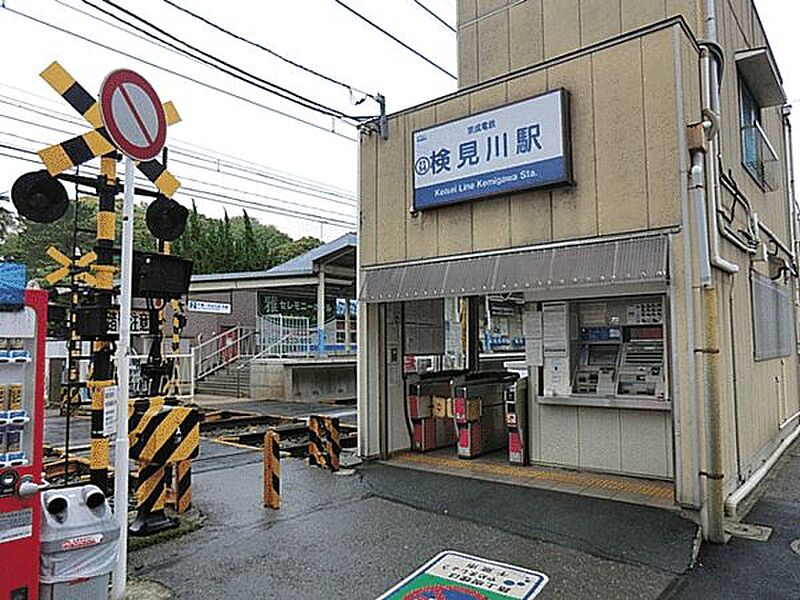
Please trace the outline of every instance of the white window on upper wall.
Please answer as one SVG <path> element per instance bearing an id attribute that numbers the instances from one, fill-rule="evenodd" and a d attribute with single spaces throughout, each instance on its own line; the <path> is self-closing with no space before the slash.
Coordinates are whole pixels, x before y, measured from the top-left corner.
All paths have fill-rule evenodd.
<path id="1" fill-rule="evenodd" d="M 792 303 L 789 287 L 771 279 L 753 270 L 751 274 L 751 287 L 753 327 L 754 355 L 755 360 L 765 360 L 788 356 L 792 353 L 793 337 Z"/>
<path id="2" fill-rule="evenodd" d="M 778 71 L 771 53 L 767 48 L 754 48 L 734 53 L 738 76 L 740 129 L 741 135 L 741 162 L 746 170 L 764 191 L 775 191 L 780 188 L 780 162 L 775 147 L 767 135 L 764 116 L 767 110 L 783 106 L 786 102 L 786 97 Z"/>

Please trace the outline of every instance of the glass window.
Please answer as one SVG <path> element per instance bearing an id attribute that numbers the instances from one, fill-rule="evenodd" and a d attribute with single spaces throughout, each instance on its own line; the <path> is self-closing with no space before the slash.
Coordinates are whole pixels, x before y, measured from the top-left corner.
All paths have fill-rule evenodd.
<path id="1" fill-rule="evenodd" d="M 761 110 L 744 81 L 740 80 L 741 109 L 742 155 L 742 161 L 744 165 L 758 181 L 763 181 L 762 164 L 758 126 L 760 122 L 760 114 Z"/>

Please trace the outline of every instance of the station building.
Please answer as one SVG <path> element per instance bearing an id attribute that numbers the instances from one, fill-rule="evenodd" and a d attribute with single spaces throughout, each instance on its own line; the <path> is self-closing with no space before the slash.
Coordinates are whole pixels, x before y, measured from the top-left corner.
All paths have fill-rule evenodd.
<path id="1" fill-rule="evenodd" d="M 729 516 L 798 432 L 796 207 L 792 187 L 789 113 L 779 71 L 751 0 L 458 0 L 459 89 L 454 93 L 388 116 L 388 128 L 364 127 L 360 139 L 359 320 L 359 431 L 362 456 L 386 458 L 413 451 L 480 461 L 504 459 L 522 465 L 630 477 L 669 486 L 671 505 L 701 512 L 724 499 Z"/>

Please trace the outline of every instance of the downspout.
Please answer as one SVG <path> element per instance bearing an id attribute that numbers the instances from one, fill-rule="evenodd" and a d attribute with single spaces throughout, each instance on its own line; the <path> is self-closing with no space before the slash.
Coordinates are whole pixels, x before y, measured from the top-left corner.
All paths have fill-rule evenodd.
<path id="1" fill-rule="evenodd" d="M 721 217 L 720 195 L 718 137 L 721 111 L 720 92 L 720 65 L 723 54 L 718 44 L 715 0 L 705 0 L 705 42 L 701 50 L 701 58 L 703 69 L 702 83 L 703 87 L 703 114 L 707 129 L 709 162 L 708 169 L 709 182 L 708 191 L 709 200 L 707 204 L 708 222 L 716 225 L 708 230 L 710 250 L 710 261 L 712 266 L 728 274 L 733 274 L 739 272 L 739 266 L 721 256 L 719 239 L 721 235 L 741 248 L 741 241 L 727 231 Z"/>
<path id="2" fill-rule="evenodd" d="M 696 125 L 690 131 L 690 149 L 692 162 L 691 175 L 700 268 L 703 332 L 703 345 L 694 351 L 702 356 L 704 369 L 704 398 L 706 455 L 706 469 L 700 472 L 706 479 L 705 520 L 704 537 L 714 543 L 725 543 L 724 522 L 723 468 L 721 439 L 720 356 L 718 336 L 717 291 L 713 284 L 708 243 L 708 224 L 706 218 L 707 200 L 705 190 L 705 149 L 703 144 L 702 125 Z"/>
<path id="3" fill-rule="evenodd" d="M 722 422 L 720 374 L 720 353 L 718 335 L 718 311 L 717 292 L 711 272 L 712 266 L 729 274 L 738 273 L 738 266 L 719 257 L 719 229 L 717 225 L 716 186 L 718 182 L 716 167 L 718 159 L 715 142 L 719 128 L 719 82 L 717 61 L 711 60 L 709 48 L 705 47 L 702 54 L 703 78 L 703 124 L 690 128 L 691 175 L 696 218 L 697 238 L 699 255 L 703 329 L 702 347 L 695 350 L 702 356 L 704 371 L 704 403 L 706 454 L 705 467 L 701 474 L 706 480 L 706 496 L 704 506 L 704 538 L 713 543 L 725 543 L 724 520 L 724 483 L 722 445 Z M 706 37 L 716 47 L 716 13 L 714 0 L 706 0 Z M 710 153 L 708 186 L 710 197 L 706 198 L 706 146 Z"/>

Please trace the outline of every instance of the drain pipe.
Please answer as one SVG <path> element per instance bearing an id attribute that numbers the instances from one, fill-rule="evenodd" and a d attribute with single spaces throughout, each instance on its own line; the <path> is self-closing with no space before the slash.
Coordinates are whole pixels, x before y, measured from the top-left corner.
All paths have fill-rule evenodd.
<path id="1" fill-rule="evenodd" d="M 705 190 L 705 154 L 703 124 L 690 127 L 691 174 L 699 257 L 703 324 L 703 346 L 694 351 L 703 356 L 704 378 L 704 397 L 706 456 L 706 469 L 700 473 L 706 478 L 705 524 L 704 537 L 714 543 L 725 543 L 724 522 L 724 505 L 722 448 L 721 441 L 720 354 L 718 334 L 717 291 L 713 284 L 708 243 L 709 233 L 706 217 L 707 200 Z"/>
<path id="2" fill-rule="evenodd" d="M 719 129 L 721 103 L 719 94 L 720 76 L 720 69 L 723 53 L 718 44 L 715 0 L 705 0 L 705 43 L 701 50 L 703 98 L 703 114 L 707 123 L 708 153 L 709 157 L 708 172 L 709 179 L 707 211 L 709 223 L 715 225 L 708 230 L 710 249 L 710 262 L 712 266 L 728 274 L 736 274 L 740 266 L 720 256 L 720 235 L 729 237 L 720 216 L 719 170 L 719 160 L 717 144 Z"/>

